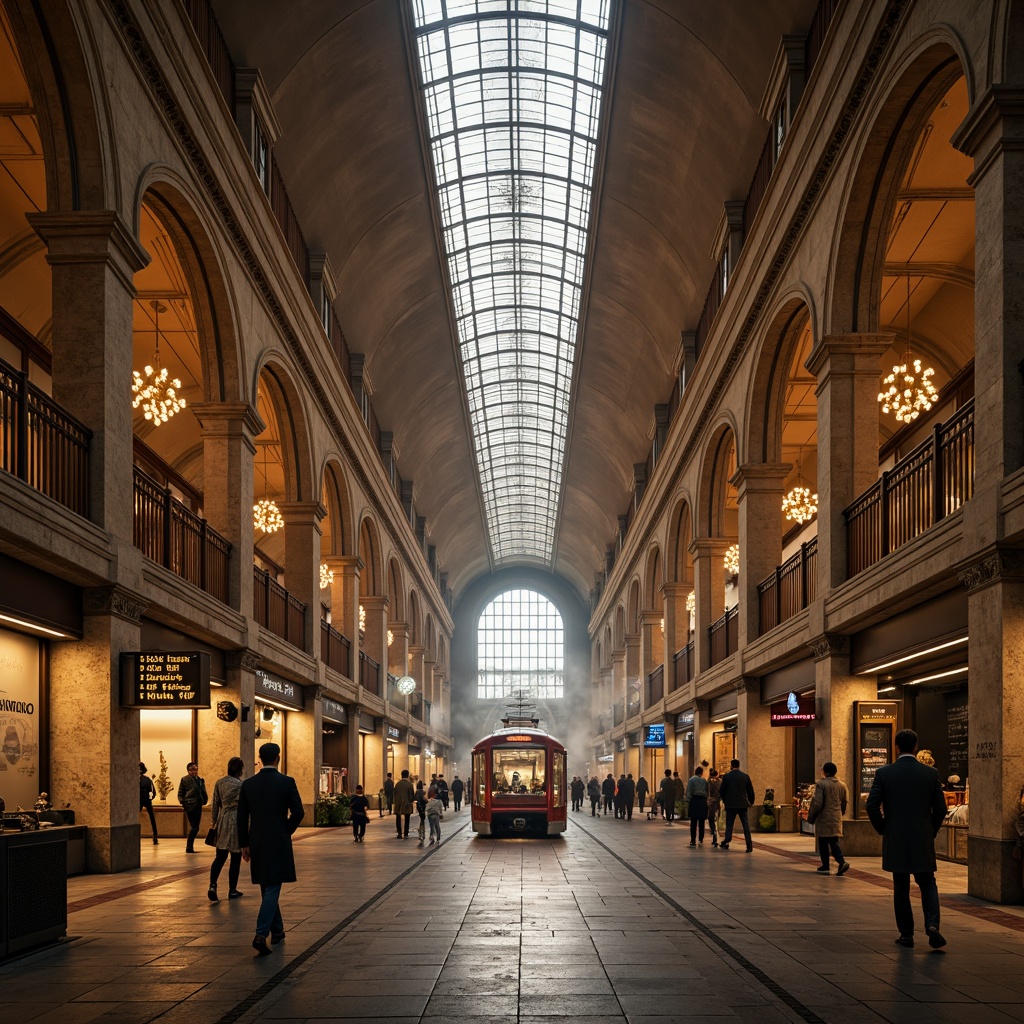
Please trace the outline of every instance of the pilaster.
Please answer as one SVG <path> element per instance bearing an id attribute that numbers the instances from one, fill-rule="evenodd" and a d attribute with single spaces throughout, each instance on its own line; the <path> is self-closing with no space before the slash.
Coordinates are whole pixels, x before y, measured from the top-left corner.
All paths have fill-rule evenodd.
<path id="1" fill-rule="evenodd" d="M 327 514 L 326 508 L 318 501 L 283 501 L 278 503 L 285 526 L 285 588 L 298 600 L 306 605 L 305 625 L 302 649 L 318 658 L 320 638 L 320 599 L 319 580 L 321 521 Z"/>
<path id="2" fill-rule="evenodd" d="M 722 558 L 731 542 L 726 538 L 697 538 L 690 543 L 689 550 L 693 558 L 695 599 L 695 643 L 694 662 L 695 674 L 710 667 L 710 644 L 708 631 L 712 623 L 724 612 L 725 590 L 725 574 Z"/>

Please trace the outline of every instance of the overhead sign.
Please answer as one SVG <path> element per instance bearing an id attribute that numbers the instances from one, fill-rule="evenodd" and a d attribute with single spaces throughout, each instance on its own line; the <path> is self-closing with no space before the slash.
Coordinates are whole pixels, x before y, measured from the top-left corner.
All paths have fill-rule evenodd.
<path id="1" fill-rule="evenodd" d="M 304 693 L 302 687 L 296 683 L 260 669 L 256 669 L 255 694 L 257 698 L 264 697 L 269 700 L 295 710 L 304 710 Z"/>
<path id="2" fill-rule="evenodd" d="M 801 696 L 791 691 L 786 700 L 774 703 L 770 707 L 770 726 L 806 726 L 814 724 L 816 720 L 815 699 L 813 695 L 807 696 Z"/>
<path id="3" fill-rule="evenodd" d="M 388 724 L 386 728 L 386 735 L 388 740 L 400 740 L 401 734 L 400 727 Z"/>
<path id="4" fill-rule="evenodd" d="M 346 725 L 348 720 L 346 707 L 341 703 L 329 698 L 324 698 L 322 710 L 322 719 L 338 724 Z"/>
<path id="5" fill-rule="evenodd" d="M 695 714 L 693 710 L 679 713 L 676 720 L 676 730 L 683 730 L 692 729 L 695 721 Z"/>
<path id="6" fill-rule="evenodd" d="M 645 726 L 643 747 L 648 748 L 662 748 L 666 747 L 666 740 L 665 727 L 664 723 L 656 723 Z"/>
<path id="7" fill-rule="evenodd" d="M 210 707 L 210 656 L 205 652 L 122 652 L 121 657 L 121 703 L 122 707 L 175 710 Z"/>

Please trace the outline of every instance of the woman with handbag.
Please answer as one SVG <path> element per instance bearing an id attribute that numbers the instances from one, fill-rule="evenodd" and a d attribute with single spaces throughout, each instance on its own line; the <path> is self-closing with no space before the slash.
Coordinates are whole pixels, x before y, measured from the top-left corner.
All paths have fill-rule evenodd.
<path id="1" fill-rule="evenodd" d="M 241 860 L 241 848 L 238 835 L 237 816 L 239 793 L 241 788 L 244 763 L 241 757 L 232 757 L 227 764 L 227 775 L 216 782 L 214 790 L 212 808 L 212 826 L 206 840 L 207 845 L 216 845 L 216 855 L 211 867 L 208 897 L 211 902 L 218 902 L 217 883 L 223 864 L 230 854 L 228 899 L 241 898 L 244 894 L 237 889 Z"/>

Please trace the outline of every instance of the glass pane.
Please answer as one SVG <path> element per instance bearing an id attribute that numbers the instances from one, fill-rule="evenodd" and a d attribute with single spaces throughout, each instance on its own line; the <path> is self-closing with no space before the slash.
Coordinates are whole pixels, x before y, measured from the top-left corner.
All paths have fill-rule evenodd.
<path id="1" fill-rule="evenodd" d="M 413 8 L 422 93 L 434 170 L 477 463 L 493 559 L 550 562 L 560 490 L 587 238 L 608 39 L 610 0 L 414 0 Z"/>
<path id="2" fill-rule="evenodd" d="M 493 749 L 493 770 L 491 778 L 491 790 L 492 802 L 499 802 L 503 798 L 518 797 L 526 795 L 543 795 L 547 786 L 546 769 L 546 752 L 543 748 L 523 747 L 502 749 Z"/>

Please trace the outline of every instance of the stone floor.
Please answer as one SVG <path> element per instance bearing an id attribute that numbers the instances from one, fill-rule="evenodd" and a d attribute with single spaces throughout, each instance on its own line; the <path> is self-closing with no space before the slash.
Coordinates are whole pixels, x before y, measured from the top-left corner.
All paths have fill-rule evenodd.
<path id="1" fill-rule="evenodd" d="M 302 830 L 296 845 L 299 883 L 286 887 L 282 904 L 288 936 L 270 957 L 256 958 L 250 946 L 258 895 L 243 876 L 246 899 L 209 904 L 206 894 L 209 853 L 186 857 L 181 839 L 143 847 L 143 868 L 118 876 L 82 876 L 69 881 L 69 940 L 0 966 L 0 1020 L 15 1022 L 144 1022 L 362 1021 L 524 1024 L 569 1017 L 577 1024 L 720 1022 L 999 1024 L 1024 1021 L 1024 908 L 993 907 L 967 897 L 964 867 L 939 864 L 946 950 L 933 952 L 922 939 L 913 950 L 896 947 L 889 884 L 876 858 L 858 858 L 844 877 L 817 875 L 811 840 L 801 836 L 758 836 L 754 853 L 688 847 L 687 828 L 574 813 L 566 838 L 555 840 L 486 840 L 473 837 L 466 811 L 445 816 L 443 846 L 432 848 L 395 840 L 392 820 L 372 820 L 364 845 L 353 844 L 348 830 Z"/>

